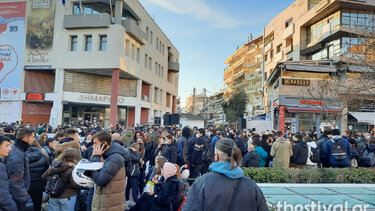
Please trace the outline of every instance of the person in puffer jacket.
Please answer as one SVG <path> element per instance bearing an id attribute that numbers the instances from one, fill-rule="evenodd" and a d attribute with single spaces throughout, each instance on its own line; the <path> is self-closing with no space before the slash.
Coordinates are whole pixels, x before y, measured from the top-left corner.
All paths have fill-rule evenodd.
<path id="1" fill-rule="evenodd" d="M 329 159 L 332 168 L 341 168 L 350 167 L 350 161 L 352 154 L 352 148 L 349 142 L 345 139 L 341 138 L 340 134 L 340 130 L 336 129 L 335 128 L 332 132 L 332 139 L 325 144 L 324 147 L 324 151 Z M 332 154 L 334 143 L 339 143 L 343 146 L 344 150 L 346 153 L 346 158 L 342 160 L 337 160 L 333 154 Z"/>
<path id="2" fill-rule="evenodd" d="M 134 143 L 130 145 L 129 153 L 130 151 L 130 161 L 128 162 L 127 169 L 127 173 L 128 179 L 126 187 L 126 199 L 128 202 L 130 194 L 130 189 L 132 189 L 132 195 L 134 202 L 138 202 L 138 176 L 140 175 L 140 171 L 139 167 L 142 163 L 140 162 L 142 161 L 141 156 L 138 152 L 139 150 L 139 145 L 138 143 Z"/>
<path id="3" fill-rule="evenodd" d="M 112 144 L 111 139 L 111 134 L 106 131 L 101 131 L 93 136 L 94 143 L 93 148 L 93 154 L 90 160 L 92 162 L 104 162 L 103 168 L 91 173 L 95 184 L 95 189 L 92 204 L 92 211 L 113 211 L 124 210 L 125 203 L 125 192 L 126 176 L 124 166 L 126 155 L 125 148 L 118 144 Z"/>
<path id="4" fill-rule="evenodd" d="M 9 182 L 8 175 L 6 170 L 6 166 L 3 159 L 6 156 L 8 156 L 11 149 L 12 142 L 11 142 L 10 138 L 0 135 L 0 200 L 0 210 L 5 211 L 13 211 L 17 210 L 17 209 L 16 205 L 12 198 L 9 192 Z"/>
<path id="5" fill-rule="evenodd" d="M 49 164 L 48 155 L 43 152 L 42 151 L 38 142 L 36 140 L 31 147 L 26 151 L 26 155 L 29 161 L 30 177 L 30 187 L 28 191 L 28 192 L 31 197 L 34 204 L 34 211 L 40 211 L 41 209 L 43 193 L 46 183 L 45 181 L 40 178 L 43 174 L 48 168 Z"/>

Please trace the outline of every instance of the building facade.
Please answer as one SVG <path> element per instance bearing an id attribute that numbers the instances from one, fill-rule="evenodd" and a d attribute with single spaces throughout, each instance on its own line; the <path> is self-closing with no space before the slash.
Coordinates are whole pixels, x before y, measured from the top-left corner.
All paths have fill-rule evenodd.
<path id="1" fill-rule="evenodd" d="M 354 56 L 360 56 L 356 50 L 360 46 L 366 48 L 367 41 L 361 37 L 364 33 L 373 32 L 375 25 L 375 2 L 370 0 L 357 1 L 347 0 L 297 0 L 281 13 L 274 18 L 264 29 L 265 44 L 264 51 L 264 63 L 265 65 L 264 76 L 266 78 L 264 102 L 267 113 L 274 118 L 274 127 L 281 130 L 290 129 L 292 123 L 299 122 L 296 126 L 298 130 L 315 130 L 324 125 L 316 125 L 323 117 L 322 112 L 312 109 L 303 109 L 303 107 L 312 106 L 305 103 L 301 97 L 293 93 L 293 86 L 310 86 L 314 81 L 322 80 L 323 75 L 333 71 L 331 75 L 339 71 L 337 64 L 344 65 L 348 60 Z M 298 66 L 298 73 L 294 72 L 284 68 L 287 72 L 279 71 L 278 65 L 287 61 L 300 61 L 304 64 L 294 64 L 294 67 Z M 291 123 L 283 122 L 281 117 L 288 115 L 288 111 L 294 111 L 287 118 L 296 118 Z M 325 65 L 312 67 L 312 64 L 317 64 L 326 61 L 332 62 L 331 68 Z M 341 129 L 347 129 L 347 116 L 341 120 Z M 292 80 L 296 80 L 294 84 L 285 84 L 285 79 Z M 346 66 L 345 68 L 353 72 L 358 71 L 353 67 Z M 337 112 L 336 105 L 331 105 L 333 113 Z M 303 63 L 303 61 L 313 61 L 309 64 Z M 332 69 L 327 72 L 321 72 L 321 70 Z M 291 101 L 295 101 L 292 106 L 288 105 Z M 289 87 L 289 91 L 284 91 L 287 89 L 282 86 Z M 294 108 L 298 105 L 301 108 Z M 308 84 L 299 84 L 299 82 Z M 276 78 L 280 80 L 273 80 Z"/>
<path id="2" fill-rule="evenodd" d="M 239 48 L 223 63 L 228 66 L 224 70 L 224 85 L 226 88 L 224 91 L 224 95 L 228 98 L 232 94 L 242 91 L 246 92 L 248 96 L 248 116 L 252 116 L 262 114 L 264 113 L 263 109 L 262 99 L 262 95 L 260 91 L 262 88 L 262 63 L 263 37 L 261 36 L 253 40 L 252 40 Z"/>
<path id="3" fill-rule="evenodd" d="M 179 65 L 179 53 L 172 43 L 137 0 L 124 1 L 120 0 L 102 0 L 96 1 L 88 0 L 76 1 L 66 0 L 65 5 L 59 0 L 31 1 L 4 0 L 4 5 L 11 3 L 25 5 L 26 14 L 25 18 L 24 49 L 22 55 L 19 98 L 12 101 L 2 99 L 0 102 L 1 112 L 4 117 L 12 110 L 21 110 L 15 115 L 11 115 L 6 121 L 12 122 L 19 120 L 35 124 L 39 122 L 55 125 L 64 124 L 72 124 L 80 121 L 87 122 L 96 122 L 104 125 L 120 123 L 130 126 L 145 123 L 152 124 L 160 122 L 164 113 L 176 113 L 176 97 L 178 93 Z"/>

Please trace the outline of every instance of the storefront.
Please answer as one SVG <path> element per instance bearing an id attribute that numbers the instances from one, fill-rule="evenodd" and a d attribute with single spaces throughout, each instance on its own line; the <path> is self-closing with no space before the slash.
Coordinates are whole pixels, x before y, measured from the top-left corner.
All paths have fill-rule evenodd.
<path id="1" fill-rule="evenodd" d="M 63 105 L 63 124 L 72 124 L 80 122 L 91 123 L 96 123 L 107 126 L 109 123 L 110 115 L 109 117 L 110 110 L 110 106 L 76 104 L 69 103 L 68 105 Z M 121 125 L 127 123 L 128 109 L 127 107 L 119 106 L 118 111 L 118 121 Z"/>
<path id="2" fill-rule="evenodd" d="M 284 132 L 288 130 L 294 133 L 300 131 L 315 131 L 324 130 L 330 128 L 336 127 L 340 128 L 340 121 L 336 122 L 336 118 L 339 113 L 341 113 L 340 107 L 337 103 L 325 101 L 319 101 L 311 99 L 303 99 L 299 97 L 293 96 L 279 96 L 279 98 L 275 100 L 273 104 L 274 108 L 274 124 L 277 129 Z"/>

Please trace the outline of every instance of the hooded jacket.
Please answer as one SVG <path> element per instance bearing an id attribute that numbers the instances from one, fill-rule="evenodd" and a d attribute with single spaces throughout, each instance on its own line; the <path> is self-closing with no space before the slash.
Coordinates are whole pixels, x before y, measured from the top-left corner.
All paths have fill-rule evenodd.
<path id="1" fill-rule="evenodd" d="M 274 168 L 288 168 L 290 163 L 290 158 L 293 154 L 292 148 L 290 142 L 285 140 L 284 138 L 278 138 L 272 145 L 270 154 L 273 158 L 273 164 Z"/>
<path id="2" fill-rule="evenodd" d="M 308 147 L 307 143 L 302 140 L 297 140 L 299 141 L 296 141 L 294 146 L 293 149 L 293 155 L 290 159 L 290 163 L 292 163 L 298 165 L 306 165 L 308 156 Z"/>
<path id="3" fill-rule="evenodd" d="M 326 155 L 326 157 L 328 157 L 331 164 L 331 165 L 336 166 L 336 165 L 343 166 L 347 166 L 349 167 L 352 154 L 352 148 L 349 142 L 345 139 L 343 139 L 339 136 L 332 136 L 332 139 L 327 142 L 324 146 L 324 151 Z M 342 160 L 336 160 L 334 156 L 332 155 L 332 151 L 334 142 L 338 143 L 340 141 L 345 150 L 347 154 L 346 159 Z"/>
<path id="4" fill-rule="evenodd" d="M 174 209 L 172 210 L 178 210 L 177 206 L 176 201 L 179 189 L 177 177 L 176 175 L 169 178 L 164 182 L 157 188 L 154 188 L 157 190 L 154 195 L 153 205 L 151 209 L 151 211 L 170 211 L 171 209 L 171 205 Z"/>
<path id="5" fill-rule="evenodd" d="M 57 157 L 66 149 L 70 148 L 74 148 L 76 151 L 75 160 L 79 161 L 82 159 L 82 155 L 80 147 L 80 144 L 76 142 L 71 138 L 65 138 L 67 139 L 63 139 L 53 145 L 53 147 L 55 151 L 55 157 Z"/>
<path id="6" fill-rule="evenodd" d="M 254 151 L 257 153 L 260 160 L 259 163 L 259 167 L 265 167 L 268 156 L 268 153 L 262 148 L 264 147 L 258 146 L 257 146 Z"/>
<path id="7" fill-rule="evenodd" d="M 97 171 L 92 173 L 92 177 L 94 181 L 95 185 L 95 190 L 92 203 L 92 211 L 100 211 L 98 210 L 106 211 L 111 211 L 124 210 L 125 194 L 125 189 L 126 179 L 124 163 L 126 156 L 125 148 L 117 144 L 112 144 L 108 150 L 103 153 L 102 158 L 104 159 L 104 163 L 103 168 Z M 95 155 L 89 160 L 95 162 L 101 162 L 101 156 Z"/>
<path id="8" fill-rule="evenodd" d="M 10 186 L 10 192 L 16 204 L 23 205 L 27 203 L 32 201 L 30 196 L 27 191 L 29 189 L 30 183 L 29 162 L 27 158 L 25 153 L 30 146 L 25 142 L 19 139 L 17 139 L 12 147 L 11 151 L 10 151 L 7 163 L 7 171 L 9 178 Z"/>
<path id="9" fill-rule="evenodd" d="M 43 174 L 48 168 L 49 164 L 48 162 L 49 162 L 46 156 L 42 154 L 41 150 L 38 147 L 34 146 L 32 147 L 31 147 L 26 151 L 26 155 L 29 161 L 30 179 L 32 181 L 41 180 L 41 177 Z"/>
<path id="10" fill-rule="evenodd" d="M 177 162 L 177 158 L 178 148 L 177 150 L 178 145 L 177 145 L 176 141 L 172 141 L 172 143 L 168 145 L 167 146 L 166 150 L 162 152 L 162 156 L 166 158 L 168 162 L 175 163 Z"/>
<path id="11" fill-rule="evenodd" d="M 6 171 L 6 167 L 1 158 L 0 159 L 0 199 L 1 197 L 0 204 L 0 210 L 5 211 L 12 211 L 17 210 L 16 204 L 15 203 L 12 198 L 12 197 L 9 192 L 9 184 L 8 175 Z"/>
<path id="12" fill-rule="evenodd" d="M 244 177 L 243 170 L 239 167 L 232 169 L 230 162 L 213 162 L 209 168 L 211 172 L 203 175 L 200 179 L 193 183 L 188 193 L 186 201 L 182 209 L 184 211 L 199 211 L 206 210 L 225 211 L 229 210 L 232 199 L 233 192 L 237 183 L 237 179 L 241 179 L 241 184 L 239 187 L 237 196 L 233 202 L 233 210 L 260 211 L 268 211 L 266 201 L 261 190 L 250 178 Z"/>

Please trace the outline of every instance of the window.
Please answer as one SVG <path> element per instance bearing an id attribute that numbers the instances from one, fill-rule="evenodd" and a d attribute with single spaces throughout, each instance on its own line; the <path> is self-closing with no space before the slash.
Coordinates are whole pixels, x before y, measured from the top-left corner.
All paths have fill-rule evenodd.
<path id="1" fill-rule="evenodd" d="M 158 72 L 158 65 L 156 61 L 155 63 L 155 73 L 157 76 Z"/>
<path id="2" fill-rule="evenodd" d="M 102 51 L 106 51 L 107 47 L 107 36 L 105 35 L 101 35 L 100 38 L 100 46 L 99 50 Z"/>
<path id="3" fill-rule="evenodd" d="M 151 72 L 152 70 L 152 59 L 153 58 L 149 57 L 149 68 Z"/>
<path id="4" fill-rule="evenodd" d="M 86 37 L 85 35 L 85 51 L 91 51 L 92 49 L 92 37 L 91 35 L 87 35 Z"/>
<path id="5" fill-rule="evenodd" d="M 280 53 L 278 52 L 282 51 L 282 44 L 281 44 L 277 46 L 276 49 L 276 53 Z"/>
<path id="6" fill-rule="evenodd" d="M 161 67 L 161 76 L 163 79 L 164 75 L 164 69 L 165 68 Z"/>
<path id="7" fill-rule="evenodd" d="M 103 10 L 103 7 L 97 3 L 82 3 L 82 13 L 85 14 L 98 14 L 106 12 L 104 8 Z M 73 6 L 73 14 L 81 14 L 81 10 L 80 5 L 79 3 L 74 3 Z"/>
<path id="8" fill-rule="evenodd" d="M 159 40 L 160 39 L 156 38 L 156 50 L 158 50 L 159 46 Z"/>
<path id="9" fill-rule="evenodd" d="M 136 57 L 137 62 L 140 63 L 140 48 L 137 48 L 137 52 Z"/>
<path id="10" fill-rule="evenodd" d="M 160 40 L 159 47 L 159 51 L 161 54 L 161 49 L 162 43 Z"/>
<path id="11" fill-rule="evenodd" d="M 129 56 L 130 50 L 130 42 L 127 38 L 126 40 L 125 47 L 125 52 L 126 56 Z"/>
<path id="12" fill-rule="evenodd" d="M 268 54 L 266 54 L 264 58 L 265 58 L 265 61 L 269 60 L 268 59 Z"/>
<path id="13" fill-rule="evenodd" d="M 151 30 L 150 35 L 150 44 L 153 44 L 153 32 Z"/>
<path id="14" fill-rule="evenodd" d="M 77 36 L 71 36 L 70 51 L 77 51 L 77 44 L 78 40 Z"/>
<path id="15" fill-rule="evenodd" d="M 164 44 L 162 44 L 162 55 L 164 55 Z"/>
<path id="16" fill-rule="evenodd" d="M 289 20 L 285 22 L 285 28 L 286 28 L 292 25 L 293 23 L 293 19 L 289 19 Z"/>
<path id="17" fill-rule="evenodd" d="M 148 66 L 148 56 L 149 55 L 145 54 L 144 66 L 147 70 Z"/>
<path id="18" fill-rule="evenodd" d="M 149 41 L 150 31 L 149 33 L 149 29 L 150 28 L 146 27 L 146 40 Z"/>
<path id="19" fill-rule="evenodd" d="M 133 43 L 132 45 L 132 51 L 131 58 L 134 59 L 135 59 L 136 49 L 135 45 Z"/>
<path id="20" fill-rule="evenodd" d="M 159 63 L 158 68 L 158 74 L 160 78 L 161 75 L 161 65 Z"/>

